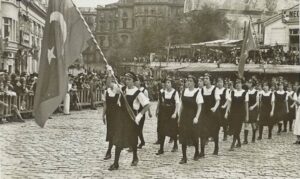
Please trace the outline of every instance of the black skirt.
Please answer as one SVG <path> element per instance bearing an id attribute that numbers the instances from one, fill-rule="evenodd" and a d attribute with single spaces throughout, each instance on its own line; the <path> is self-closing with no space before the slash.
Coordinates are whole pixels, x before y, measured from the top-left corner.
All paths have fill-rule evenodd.
<path id="1" fill-rule="evenodd" d="M 178 124 L 177 122 L 178 118 L 177 116 L 174 120 L 172 117 L 173 114 L 175 110 L 175 106 L 173 106 L 161 105 L 158 117 L 160 122 L 159 134 L 163 136 L 176 137 L 178 133 Z"/>
<path id="2" fill-rule="evenodd" d="M 122 148 L 126 148 L 134 146 L 137 146 L 138 142 L 138 137 L 139 131 L 140 131 L 138 126 L 130 117 L 130 116 L 126 110 L 122 109 L 121 108 L 119 115 L 121 115 L 117 118 L 115 128 L 115 132 L 113 138 L 113 144 L 118 147 Z"/>
<path id="3" fill-rule="evenodd" d="M 249 108 L 249 119 L 248 123 L 256 123 L 258 119 L 258 107 L 254 108 L 251 112 Z"/>

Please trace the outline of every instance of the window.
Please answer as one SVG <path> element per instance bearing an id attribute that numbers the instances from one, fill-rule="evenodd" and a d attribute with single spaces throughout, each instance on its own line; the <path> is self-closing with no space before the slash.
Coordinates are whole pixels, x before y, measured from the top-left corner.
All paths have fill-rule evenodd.
<path id="1" fill-rule="evenodd" d="M 4 16 L 3 20 L 4 24 L 3 31 L 4 29 L 4 38 L 8 38 L 8 40 L 12 41 L 16 41 L 17 36 L 16 31 L 17 27 L 15 26 L 17 25 L 16 21 L 10 18 L 5 18 Z"/>
<path id="2" fill-rule="evenodd" d="M 127 28 L 127 24 L 128 20 L 126 19 L 121 20 L 123 21 L 123 28 L 126 29 Z"/>

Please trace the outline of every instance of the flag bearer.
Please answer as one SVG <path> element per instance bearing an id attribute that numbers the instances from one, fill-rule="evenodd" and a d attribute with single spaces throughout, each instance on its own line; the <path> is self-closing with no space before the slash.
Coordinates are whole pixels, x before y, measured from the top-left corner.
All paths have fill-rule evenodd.
<path id="1" fill-rule="evenodd" d="M 120 115 L 117 119 L 115 127 L 115 132 L 113 138 L 113 144 L 116 146 L 114 163 L 110 166 L 109 170 L 117 170 L 119 167 L 119 159 L 122 148 L 132 148 L 133 152 L 133 158 L 131 166 L 137 166 L 138 162 L 137 149 L 139 130 L 138 123 L 149 108 L 150 107 L 149 100 L 138 88 L 133 85 L 138 80 L 135 74 L 131 72 L 125 73 L 125 86 L 121 89 L 124 95 L 120 96 L 120 102 L 121 106 Z M 140 112 L 137 112 L 142 104 L 143 108 Z M 131 119 L 133 118 L 131 111 L 135 114 L 135 119 Z"/>

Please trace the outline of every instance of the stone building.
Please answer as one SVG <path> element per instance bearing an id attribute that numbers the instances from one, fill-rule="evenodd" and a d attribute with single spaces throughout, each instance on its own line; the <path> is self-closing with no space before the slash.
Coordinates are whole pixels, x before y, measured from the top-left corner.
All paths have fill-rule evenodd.
<path id="1" fill-rule="evenodd" d="M 38 71 L 38 66 L 40 55 L 41 42 L 43 37 L 43 31 L 45 23 L 47 0 L 21 0 L 1 0 L 1 10 L 2 16 L 1 20 L 2 36 L 2 53 L 0 61 L 0 69 L 8 71 L 10 73 L 20 73 L 22 72 L 33 73 Z"/>
<path id="2" fill-rule="evenodd" d="M 115 42 L 121 43 L 126 46 L 130 42 L 132 38 L 132 33 L 138 28 L 143 26 L 150 25 L 158 21 L 158 20 L 178 15 L 183 13 L 183 8 L 184 0 L 155 0 L 157 1 L 149 0 L 120 0 L 116 3 L 111 4 L 104 6 L 106 7 L 100 6 L 97 7 L 97 15 L 96 22 L 97 20 L 96 35 L 97 39 L 103 49 L 105 50 L 113 46 Z"/>

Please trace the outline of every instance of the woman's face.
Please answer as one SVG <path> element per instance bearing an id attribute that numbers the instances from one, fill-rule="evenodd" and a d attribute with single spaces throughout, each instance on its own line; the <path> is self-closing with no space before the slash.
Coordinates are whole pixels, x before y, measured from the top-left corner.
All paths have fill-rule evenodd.
<path id="1" fill-rule="evenodd" d="M 171 81 L 166 81 L 166 87 L 167 89 L 171 89 L 172 88 L 172 84 Z"/>
<path id="2" fill-rule="evenodd" d="M 265 84 L 263 87 L 264 92 L 265 91 L 269 91 L 269 86 Z"/>
<path id="3" fill-rule="evenodd" d="M 278 87 L 278 88 L 280 91 L 284 90 L 284 88 L 283 84 L 280 84 Z"/>
<path id="4" fill-rule="evenodd" d="M 199 78 L 198 83 L 199 88 L 202 88 L 204 86 L 204 82 L 201 78 L 200 80 Z"/>
<path id="5" fill-rule="evenodd" d="M 236 89 L 240 90 L 241 88 L 242 90 L 242 83 L 238 82 L 237 84 L 236 82 Z"/>
<path id="6" fill-rule="evenodd" d="M 126 77 L 125 80 L 125 82 L 126 86 L 130 87 L 134 86 L 134 82 L 132 78 L 130 78 Z"/>
<path id="7" fill-rule="evenodd" d="M 186 85 L 187 85 L 188 88 L 193 88 L 195 85 L 194 80 L 192 78 L 188 78 L 187 81 Z"/>
<path id="8" fill-rule="evenodd" d="M 135 86 L 139 88 L 140 86 L 141 88 L 141 83 L 138 79 L 135 83 Z"/>
<path id="9" fill-rule="evenodd" d="M 207 76 L 205 77 L 204 78 L 204 84 L 207 85 L 211 84 L 210 78 Z"/>
<path id="10" fill-rule="evenodd" d="M 217 84 L 218 88 L 223 88 L 224 84 L 223 80 L 219 80 Z"/>

